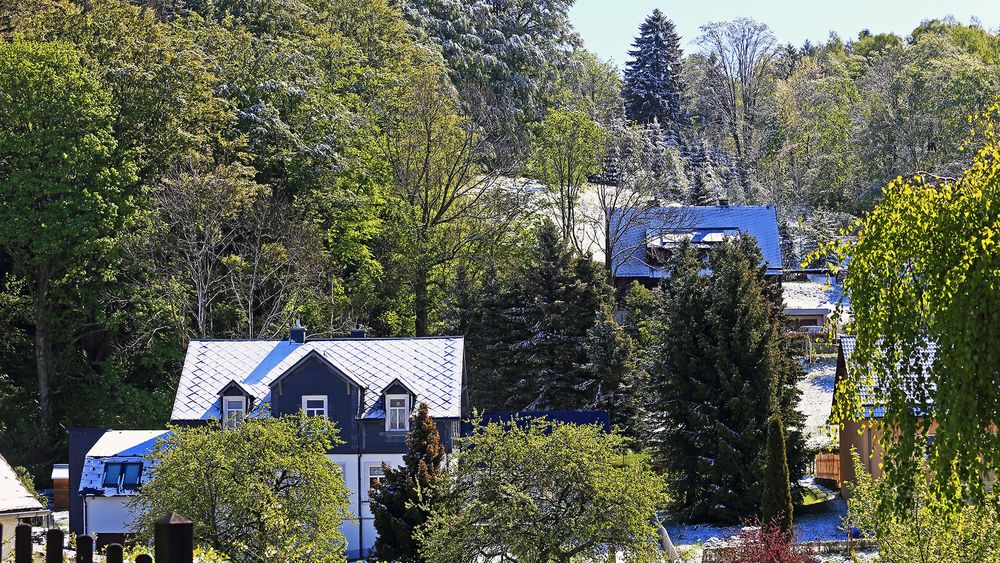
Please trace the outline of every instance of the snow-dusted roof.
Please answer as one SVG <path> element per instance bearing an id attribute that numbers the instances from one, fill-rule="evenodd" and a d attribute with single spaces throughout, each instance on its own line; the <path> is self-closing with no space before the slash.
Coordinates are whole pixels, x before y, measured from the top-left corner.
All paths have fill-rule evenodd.
<path id="1" fill-rule="evenodd" d="M 784 301 L 786 314 L 813 315 L 817 314 L 828 315 L 833 313 L 839 305 L 841 309 L 842 321 L 846 323 L 850 315 L 850 302 L 843 290 L 843 286 L 831 278 L 813 281 L 787 281 L 782 283 Z"/>
<path id="2" fill-rule="evenodd" d="M 53 469 L 51 475 L 51 479 L 56 480 L 65 480 L 69 478 L 69 471 L 68 464 L 54 464 Z"/>
<path id="3" fill-rule="evenodd" d="M 105 464 L 110 463 L 143 463 L 140 483 L 144 483 L 149 479 L 151 464 L 144 458 L 154 447 L 158 439 L 165 437 L 170 433 L 165 430 L 131 430 L 119 431 L 109 430 L 103 434 L 87 453 L 81 472 L 79 490 L 82 494 L 92 496 L 127 496 L 135 492 L 130 490 L 120 490 L 116 487 L 104 487 Z"/>
<path id="4" fill-rule="evenodd" d="M 725 237 L 744 232 L 755 237 L 762 252 L 769 274 L 779 274 L 782 270 L 782 265 L 776 208 L 772 206 L 680 206 L 647 210 L 642 217 L 637 217 L 634 210 L 615 210 L 611 218 L 613 232 L 618 232 L 617 225 L 628 224 L 615 244 L 613 263 L 617 278 L 662 278 L 668 276 L 665 270 L 647 263 L 645 249 L 652 239 L 672 239 L 675 234 L 690 235 L 694 244 L 718 242 Z"/>
<path id="5" fill-rule="evenodd" d="M 859 393 L 865 417 L 880 418 L 884 417 L 886 410 L 885 406 L 882 402 L 882 397 L 887 394 L 887 390 L 879 387 L 877 382 L 869 382 L 860 386 Z M 904 391 L 907 397 L 915 399 L 926 391 L 934 390 L 934 382 L 930 381 L 922 384 L 921 379 L 916 373 L 910 373 L 904 381 Z M 910 358 L 915 367 L 919 361 L 922 366 L 922 370 L 926 373 L 932 369 L 938 349 L 937 343 L 927 342 L 914 358 Z M 856 337 L 852 335 L 842 335 L 840 339 L 840 346 L 844 357 L 845 367 L 848 373 L 855 369 L 855 364 L 852 357 L 856 346 Z"/>
<path id="6" fill-rule="evenodd" d="M 37 513 L 46 512 L 45 508 L 24 486 L 13 469 L 2 455 L 0 455 L 0 514 L 14 514 Z"/>
<path id="7" fill-rule="evenodd" d="M 219 392 L 233 380 L 253 395 L 257 404 L 270 402 L 270 385 L 308 355 L 314 353 L 366 389 L 363 416 L 367 418 L 380 418 L 384 416 L 379 401 L 379 393 L 396 378 L 417 395 L 417 401 L 427 403 L 432 417 L 443 418 L 461 416 L 461 403 L 464 344 L 463 337 L 431 337 L 427 338 L 367 338 L 312 340 L 300 343 L 283 340 L 192 340 L 189 345 L 171 416 L 174 421 L 206 420 L 219 417 Z"/>

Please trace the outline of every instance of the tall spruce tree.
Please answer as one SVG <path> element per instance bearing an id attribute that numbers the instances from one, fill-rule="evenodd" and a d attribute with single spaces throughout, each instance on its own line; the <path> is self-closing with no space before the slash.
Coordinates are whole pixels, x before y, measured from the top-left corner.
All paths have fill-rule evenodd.
<path id="1" fill-rule="evenodd" d="M 708 253 L 708 273 L 703 259 L 690 247 L 681 248 L 675 257 L 661 312 L 663 329 L 654 343 L 656 360 L 651 367 L 650 416 L 655 420 L 653 445 L 658 459 L 673 477 L 678 507 L 688 519 L 731 522 L 759 510 L 764 472 L 768 417 L 777 412 L 788 422 L 788 461 L 793 478 L 800 476 L 805 458 L 801 431 L 802 417 L 796 410 L 799 395 L 795 385 L 803 372 L 791 356 L 782 324 L 781 286 L 764 276 L 761 253 L 754 239 L 746 235 L 726 241 Z"/>
<path id="2" fill-rule="evenodd" d="M 768 419 L 767 428 L 767 457 L 765 465 L 761 503 L 761 519 L 765 524 L 773 522 L 790 537 L 793 532 L 792 524 L 793 509 L 790 485 L 790 480 L 783 423 L 779 414 L 774 414 Z"/>
<path id="3" fill-rule="evenodd" d="M 419 554 L 419 544 L 413 536 L 414 530 L 425 523 L 435 500 L 436 487 L 445 453 L 440 441 L 435 421 L 429 414 L 427 404 L 422 402 L 410 422 L 411 430 L 407 437 L 407 452 L 403 457 L 403 466 L 394 469 L 383 462 L 385 479 L 372 490 L 370 501 L 375 527 L 378 533 L 375 544 L 375 550 L 379 560 L 418 563 L 425 561 Z"/>
<path id="4" fill-rule="evenodd" d="M 639 34 L 635 39 L 624 74 L 623 95 L 626 114 L 633 121 L 644 124 L 657 121 L 670 133 L 676 135 L 683 129 L 684 115 L 682 104 L 684 85 L 681 74 L 681 57 L 680 38 L 672 21 L 668 19 L 657 8 L 640 26 Z"/>

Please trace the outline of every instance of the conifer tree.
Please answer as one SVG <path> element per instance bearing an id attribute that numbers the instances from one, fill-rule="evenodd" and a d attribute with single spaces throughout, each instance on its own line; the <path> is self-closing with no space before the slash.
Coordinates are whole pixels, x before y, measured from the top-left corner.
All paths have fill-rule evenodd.
<path id="1" fill-rule="evenodd" d="M 802 416 L 796 410 L 799 395 L 795 385 L 803 372 L 791 356 L 781 320 L 782 304 L 780 285 L 764 276 L 761 253 L 753 237 L 742 236 L 711 249 L 706 262 L 689 247 L 680 249 L 671 266 L 671 274 L 661 311 L 663 330 L 654 345 L 656 361 L 651 368 L 651 427 L 658 429 L 652 442 L 657 456 L 674 479 L 678 506 L 689 519 L 731 522 L 760 508 L 767 418 L 775 412 L 788 422 L 788 460 L 792 476 L 798 478 L 803 467 L 804 447 L 801 432 Z"/>
<path id="2" fill-rule="evenodd" d="M 657 121 L 675 136 L 683 129 L 684 117 L 682 102 L 684 84 L 681 75 L 681 57 L 680 38 L 672 21 L 668 19 L 657 9 L 641 24 L 639 32 L 629 53 L 632 58 L 625 65 L 623 93 L 626 115 L 633 121 L 644 124 Z"/>
<path id="3" fill-rule="evenodd" d="M 421 403 L 417 411 L 411 418 L 410 431 L 407 437 L 407 452 L 403 457 L 404 466 L 395 469 L 382 463 L 385 479 L 374 488 L 370 495 L 370 503 L 377 535 L 375 549 L 379 560 L 415 563 L 425 561 L 419 554 L 419 545 L 413 536 L 414 530 L 426 522 L 435 500 L 435 486 L 441 473 L 444 451 L 434 419 L 429 415 L 426 403 Z"/>
<path id="4" fill-rule="evenodd" d="M 793 509 L 790 486 L 790 481 L 783 424 L 779 414 L 774 414 L 768 419 L 767 428 L 767 456 L 762 484 L 761 503 L 761 519 L 764 524 L 775 523 L 789 538 L 793 532 L 792 523 Z"/>

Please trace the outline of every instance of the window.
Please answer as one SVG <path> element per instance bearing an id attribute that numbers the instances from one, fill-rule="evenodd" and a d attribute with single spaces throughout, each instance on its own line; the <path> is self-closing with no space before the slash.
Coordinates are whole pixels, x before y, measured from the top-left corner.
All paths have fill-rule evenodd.
<path id="1" fill-rule="evenodd" d="M 326 418 L 328 418 L 327 407 L 327 395 L 320 396 L 302 396 L 302 409 L 306 416 L 312 417 L 316 416 Z"/>
<path id="2" fill-rule="evenodd" d="M 379 484 L 385 482 L 384 470 L 380 464 L 369 466 L 369 489 L 374 489 Z"/>
<path id="3" fill-rule="evenodd" d="M 226 427 L 231 427 L 243 420 L 246 416 L 246 397 L 238 396 L 223 396 L 223 422 Z"/>
<path id="4" fill-rule="evenodd" d="M 142 465 L 141 463 L 106 463 L 103 486 L 121 489 L 133 489 L 138 487 L 140 480 Z"/>
<path id="5" fill-rule="evenodd" d="M 387 407 L 386 411 L 387 423 L 387 430 L 392 431 L 404 431 L 408 430 L 409 414 L 409 397 L 406 395 L 386 395 L 386 401 Z"/>

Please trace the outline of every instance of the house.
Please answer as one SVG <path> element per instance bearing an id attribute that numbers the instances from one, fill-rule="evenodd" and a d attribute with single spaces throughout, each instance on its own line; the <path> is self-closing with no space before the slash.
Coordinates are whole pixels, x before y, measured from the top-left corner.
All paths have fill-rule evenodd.
<path id="1" fill-rule="evenodd" d="M 611 221 L 612 271 L 616 288 L 628 287 L 634 280 L 647 287 L 654 287 L 670 275 L 665 267 L 673 250 L 687 240 L 697 249 L 705 252 L 728 238 L 745 233 L 755 237 L 761 249 L 768 275 L 781 275 L 782 265 L 776 206 L 730 206 L 725 199 L 715 206 L 673 206 L 640 211 L 624 209 L 614 211 Z"/>
<path id="2" fill-rule="evenodd" d="M 106 430 L 86 453 L 81 466 L 77 492 L 82 502 L 82 533 L 95 537 L 97 545 L 102 546 L 112 543 L 122 543 L 133 531 L 132 525 L 135 515 L 127 505 L 130 496 L 134 495 L 140 486 L 149 479 L 151 466 L 145 458 L 159 439 L 169 434 L 164 430 Z"/>
<path id="3" fill-rule="evenodd" d="M 37 517 L 48 515 L 49 511 L 27 489 L 21 482 L 17 474 L 2 455 L 0 455 L 0 528 L 0 560 L 6 561 L 12 556 L 15 528 L 18 523 Z"/>
<path id="4" fill-rule="evenodd" d="M 823 328 L 829 326 L 835 313 L 840 315 L 835 324 L 842 325 L 849 321 L 851 312 L 849 299 L 836 276 L 824 271 L 786 271 L 782 284 L 785 308 L 786 326 L 793 332 L 812 332 L 811 327 Z"/>
<path id="5" fill-rule="evenodd" d="M 866 471 L 877 478 L 882 474 L 883 453 L 881 442 L 884 435 L 884 428 L 882 421 L 886 410 L 884 404 L 880 402 L 874 386 L 869 385 L 862 387 L 859 391 L 861 402 L 858 420 L 850 420 L 839 425 L 838 432 L 838 452 L 839 468 L 835 468 L 838 482 L 851 482 L 856 478 L 852 456 L 852 450 L 856 450 Z M 852 359 L 856 344 L 856 337 L 849 335 L 842 335 L 839 340 L 839 347 L 835 381 L 834 406 L 836 405 L 843 388 L 842 383 L 857 367 Z M 917 361 L 921 361 L 927 370 L 931 368 L 937 348 L 936 344 L 928 343 Z M 933 441 L 937 425 L 933 421 L 928 429 L 927 440 Z"/>
<path id="6" fill-rule="evenodd" d="M 193 340 L 189 344 L 171 416 L 172 422 L 181 425 L 202 424 L 211 419 L 235 422 L 246 416 L 280 416 L 304 411 L 306 415 L 327 417 L 336 423 L 344 443 L 333 448 L 327 456 L 341 467 L 350 495 L 350 510 L 356 518 L 343 521 L 342 531 L 347 541 L 347 556 L 353 560 L 367 557 L 377 536 L 368 502 L 368 489 L 382 477 L 382 463 L 402 465 L 411 414 L 418 404 L 425 402 L 436 421 L 443 446 L 449 454 L 464 411 L 464 340 L 460 337 L 393 338 L 368 338 L 359 330 L 347 339 L 307 339 L 303 327 L 294 327 L 287 340 Z"/>

